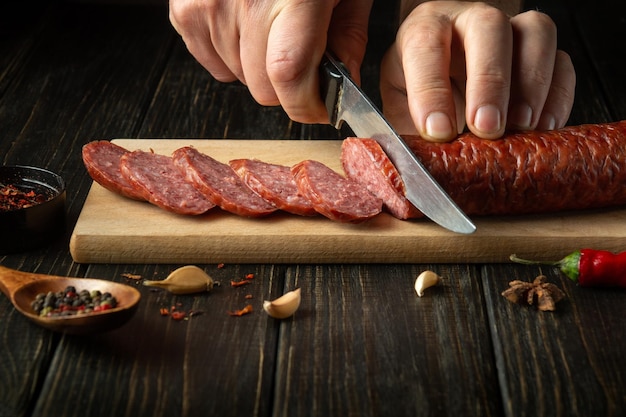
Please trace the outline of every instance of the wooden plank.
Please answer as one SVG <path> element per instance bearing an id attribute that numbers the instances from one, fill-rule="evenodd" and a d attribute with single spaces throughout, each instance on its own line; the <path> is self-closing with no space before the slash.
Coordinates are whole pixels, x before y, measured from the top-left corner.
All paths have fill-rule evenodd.
<path id="1" fill-rule="evenodd" d="M 292 319 L 285 320 L 279 341 L 274 417 L 281 417 L 312 414 L 330 416 L 418 416 L 501 415 L 499 388 L 487 322 L 476 267 L 429 265 L 303 265 L 291 267 L 287 270 L 285 291 L 298 287 L 302 290 L 303 298 L 301 306 Z M 444 277 L 440 286 L 429 288 L 423 297 L 418 298 L 413 288 L 415 277 L 425 269 L 432 269 Z"/>
<path id="2" fill-rule="evenodd" d="M 168 25 L 166 8 L 130 8 L 86 6 L 36 0 L 27 4 L 9 4 L 2 16 L 0 51 L 0 136 L 0 159 L 3 164 L 25 164 L 47 167 L 62 174 L 68 185 L 68 232 L 64 237 L 47 248 L 27 253 L 0 257 L 3 266 L 58 275 L 82 276 L 87 269 L 72 263 L 68 250 L 69 236 L 90 185 L 84 176 L 84 169 L 78 157 L 81 144 L 88 138 L 119 134 L 134 135 L 158 74 L 167 55 L 167 46 L 174 34 L 163 30 L 163 25 Z M 38 328 L 16 313 L 6 297 L 1 296 L 0 301 L 2 332 L 0 339 L 0 416 L 31 415 L 35 401 L 59 341 L 59 336 Z"/>
<path id="3" fill-rule="evenodd" d="M 619 209 L 536 216 L 476 218 L 477 232 L 471 235 L 459 235 L 444 229 L 426 219 L 400 221 L 384 213 L 369 221 L 358 225 L 333 222 L 321 216 L 310 218 L 281 213 L 260 219 L 245 218 L 217 210 L 198 217 L 175 215 L 144 203 L 122 198 L 94 184 L 86 201 L 71 238 L 70 248 L 74 261 L 84 263 L 172 263 L 176 262 L 307 263 L 348 262 L 376 263 L 413 262 L 505 262 L 511 253 L 547 259 L 572 251 L 582 245 L 616 250 L 621 247 L 626 236 L 626 209 Z M 145 149 L 168 155 L 178 147 L 190 145 L 224 162 L 237 158 L 257 158 L 269 162 L 291 165 L 308 158 L 319 160 L 341 172 L 339 158 L 341 142 L 337 141 L 186 140 L 124 140 L 114 141 L 128 149 Z"/>
<path id="4" fill-rule="evenodd" d="M 227 415 L 268 416 L 271 408 L 277 337 L 280 323 L 268 317 L 262 309 L 262 301 L 275 296 L 283 286 L 284 272 L 280 267 L 266 266 L 257 267 L 229 265 L 219 268 L 215 265 L 203 266 L 207 272 L 222 284 L 209 293 L 181 296 L 139 285 L 122 277 L 125 272 L 140 275 L 145 279 L 164 279 L 176 266 L 99 265 L 90 269 L 91 275 L 137 286 L 143 295 L 137 312 L 130 322 L 118 329 L 107 333 L 85 337 L 66 337 L 61 340 L 55 359 L 51 364 L 33 412 L 37 416 L 104 416 L 141 415 L 160 417 L 183 415 Z M 179 322 L 159 314 L 160 309 L 172 307 L 185 312 L 192 310 L 203 313 Z M 253 313 L 240 317 L 230 317 L 226 312 L 243 308 L 248 303 L 253 305 Z M 230 279 L 242 279 L 251 272 L 255 276 L 248 285 L 236 288 L 229 286 Z"/>
<path id="5" fill-rule="evenodd" d="M 500 265 L 484 266 L 482 279 L 489 319 L 493 330 L 494 350 L 499 371 L 506 415 L 526 416 L 545 415 L 596 415 L 617 416 L 626 414 L 626 397 L 620 387 L 624 387 L 626 370 L 622 352 L 624 325 L 618 322 L 626 297 L 623 292 L 609 289 L 586 289 L 578 287 L 551 267 L 515 267 Z M 619 64 L 619 50 L 624 44 L 615 41 L 624 29 L 622 3 L 598 2 L 536 1 L 540 10 L 548 12 L 555 20 L 559 29 L 559 42 L 562 48 L 571 54 L 577 71 L 577 95 L 571 119 L 578 123 L 624 119 L 623 93 L 625 89 Z M 499 294 L 508 287 L 508 281 L 516 279 L 527 281 L 542 273 L 565 291 L 567 299 L 558 304 L 555 313 L 541 313 L 532 308 L 511 304 Z M 564 251 L 553 259 L 559 259 L 570 252 Z M 623 243 L 616 251 L 625 250 Z"/>
<path id="6" fill-rule="evenodd" d="M 606 289 L 581 288 L 553 269 L 533 267 L 513 268 L 509 266 L 485 265 L 482 281 L 486 296 L 490 322 L 494 333 L 494 349 L 501 379 L 506 415 L 525 416 L 550 415 L 591 415 L 618 416 L 626 413 L 626 395 L 622 388 L 626 382 L 626 364 L 623 359 L 624 323 L 620 319 L 626 299 L 626 292 Z M 565 292 L 566 299 L 558 303 L 556 312 L 541 312 L 532 307 L 512 304 L 499 294 L 508 287 L 508 282 L 515 279 L 531 281 L 539 274 L 545 275 Z"/>

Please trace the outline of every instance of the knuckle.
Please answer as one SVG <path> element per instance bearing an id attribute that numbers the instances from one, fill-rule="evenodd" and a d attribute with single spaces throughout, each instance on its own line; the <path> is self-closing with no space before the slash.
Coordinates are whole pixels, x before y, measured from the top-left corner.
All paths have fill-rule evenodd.
<path id="1" fill-rule="evenodd" d="M 542 12 L 535 10 L 530 10 L 515 16 L 511 20 L 512 22 L 527 25 L 531 25 L 537 28 L 542 28 L 545 30 L 550 30 L 556 32 L 556 25 L 552 18 L 548 15 Z"/>
<path id="2" fill-rule="evenodd" d="M 505 13 L 505 12 L 499 9 L 482 2 L 472 3 L 471 15 L 473 20 L 477 22 L 482 22 L 486 24 L 502 26 L 510 26 L 510 21 L 509 17 Z"/>
<path id="3" fill-rule="evenodd" d="M 269 78 L 273 84 L 284 85 L 290 85 L 297 84 L 305 76 L 308 67 L 307 62 L 301 55 L 294 51 L 279 51 L 268 56 L 266 64 L 267 73 Z"/>

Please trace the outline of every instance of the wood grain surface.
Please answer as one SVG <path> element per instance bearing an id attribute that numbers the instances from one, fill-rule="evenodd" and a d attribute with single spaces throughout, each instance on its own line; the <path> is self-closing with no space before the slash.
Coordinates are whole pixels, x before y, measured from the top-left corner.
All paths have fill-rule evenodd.
<path id="1" fill-rule="evenodd" d="M 182 296 L 152 289 L 126 274 L 159 281 L 182 264 L 130 263 L 75 263 L 68 249 L 70 238 L 93 184 L 80 160 L 80 147 L 90 140 L 120 138 L 164 138 L 250 140 L 259 138 L 280 140 L 337 139 L 347 136 L 329 126 L 300 124 L 290 121 L 280 107 L 260 107 L 241 83 L 219 83 L 191 57 L 169 21 L 166 0 L 161 7 L 130 6 L 121 0 L 109 5 L 43 0 L 4 3 L 0 19 L 0 159 L 3 164 L 30 164 L 60 172 L 68 184 L 66 235 L 49 246 L 36 251 L 0 256 L 1 265 L 19 270 L 63 276 L 96 277 L 135 286 L 143 295 L 134 319 L 115 331 L 84 337 L 61 335 L 36 326 L 16 311 L 6 296 L 0 297 L 0 417 L 160 417 L 183 416 L 330 417 L 587 416 L 620 417 L 626 415 L 626 323 L 623 318 L 626 292 L 616 288 L 581 288 L 553 268 L 501 263 L 271 263 L 201 263 L 197 264 L 222 284 L 209 293 Z M 623 62 L 626 55 L 626 3 L 606 0 L 530 0 L 525 7 L 545 12 L 557 23 L 559 47 L 569 53 L 577 70 L 577 94 L 569 124 L 596 123 L 626 119 L 626 87 Z M 377 102 L 379 61 L 395 35 L 394 1 L 374 1 L 368 48 L 362 70 L 363 87 Z M 512 304 L 500 295 L 511 280 L 529 281 L 541 273 L 567 294 L 554 313 L 538 312 L 534 307 Z M 296 287 L 302 288 L 302 304 L 293 318 L 273 320 L 262 311 L 262 300 L 275 298 Z M 441 284 L 417 298 L 412 286 L 417 274 L 428 269 L 443 276 Z M 160 315 L 161 307 L 203 313 L 178 322 Z M 536 228 L 519 238 L 528 245 L 527 235 L 548 234 L 564 220 L 547 216 L 539 233 Z M 583 219 L 570 233 L 588 235 L 608 227 Z M 252 314 L 231 318 L 227 312 L 247 305 L 253 304 Z M 234 288 L 227 283 L 253 273 L 251 284 Z M 538 250 L 528 246 L 522 256 Z M 563 241 L 556 237 L 554 253 Z"/>

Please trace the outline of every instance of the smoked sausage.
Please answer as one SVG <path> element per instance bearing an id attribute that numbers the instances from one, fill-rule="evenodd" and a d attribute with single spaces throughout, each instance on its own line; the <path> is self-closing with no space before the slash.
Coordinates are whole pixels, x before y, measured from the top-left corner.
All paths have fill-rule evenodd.
<path id="1" fill-rule="evenodd" d="M 589 124 L 542 132 L 537 131 L 509 133 L 499 140 L 485 140 L 468 133 L 449 143 L 432 143 L 416 137 L 405 137 L 406 142 L 431 174 L 448 193 L 453 200 L 469 215 L 513 215 L 599 208 L 626 204 L 626 121 L 605 124 Z"/>

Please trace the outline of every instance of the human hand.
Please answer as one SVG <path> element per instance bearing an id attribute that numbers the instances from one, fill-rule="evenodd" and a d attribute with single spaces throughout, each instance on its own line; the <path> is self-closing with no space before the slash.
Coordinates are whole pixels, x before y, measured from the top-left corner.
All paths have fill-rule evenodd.
<path id="1" fill-rule="evenodd" d="M 501 11 L 482 3 L 443 1 L 430 1 L 417 6 L 400 26 L 395 42 L 385 55 L 381 69 L 381 92 L 385 115 L 400 134 L 417 134 L 431 141 L 447 141 L 453 139 L 466 125 L 477 136 L 488 139 L 500 138 L 506 129 L 555 129 L 565 125 L 573 104 L 576 78 L 574 68 L 568 55 L 556 48 L 556 26 L 547 15 L 534 11 L 525 12 L 509 18 Z"/>
<path id="2" fill-rule="evenodd" d="M 304 123 L 328 123 L 328 115 L 321 100 L 319 86 L 319 66 L 323 53 L 329 47 L 357 78 L 365 51 L 367 39 L 367 26 L 372 0 L 314 0 L 310 1 L 278 0 L 237 1 L 233 0 L 170 0 L 170 22 L 182 37 L 191 54 L 219 81 L 228 82 L 238 80 L 246 85 L 256 101 L 263 105 L 281 105 L 292 120 Z"/>

